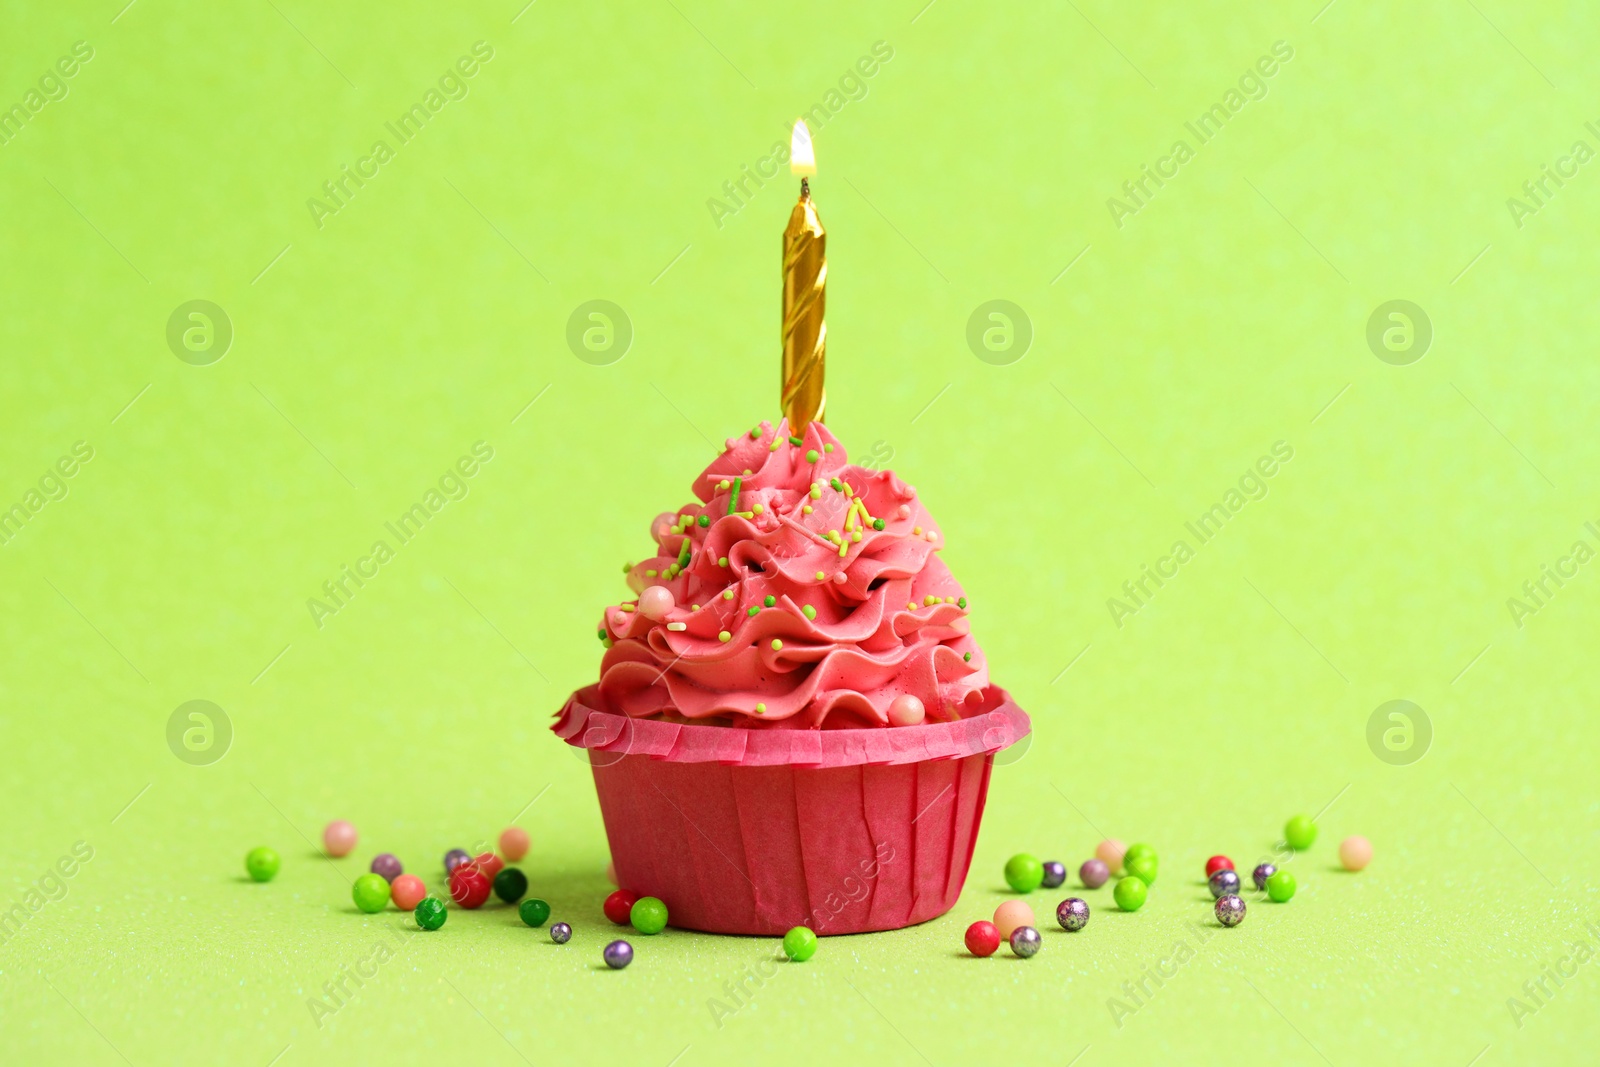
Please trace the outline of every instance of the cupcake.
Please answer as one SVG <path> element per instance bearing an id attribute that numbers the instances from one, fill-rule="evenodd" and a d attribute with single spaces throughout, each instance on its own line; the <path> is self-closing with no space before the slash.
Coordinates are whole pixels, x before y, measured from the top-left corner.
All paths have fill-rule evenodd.
<path id="1" fill-rule="evenodd" d="M 560 738 L 588 752 L 618 880 L 625 888 L 665 900 L 675 925 L 718 933 L 778 935 L 799 924 L 825 935 L 901 928 L 939 916 L 955 904 L 970 864 L 994 754 L 1028 733 L 1028 717 L 988 677 L 987 661 L 970 632 L 967 599 L 939 556 L 943 536 L 913 489 L 892 473 L 852 465 L 839 441 L 819 422 L 792 438 L 785 423 L 763 423 L 728 446 L 692 484 L 696 503 L 657 516 L 650 528 L 656 551 L 626 572 L 635 600 L 607 608 L 597 633 L 605 648 L 597 683 L 573 693 L 552 727 Z"/>

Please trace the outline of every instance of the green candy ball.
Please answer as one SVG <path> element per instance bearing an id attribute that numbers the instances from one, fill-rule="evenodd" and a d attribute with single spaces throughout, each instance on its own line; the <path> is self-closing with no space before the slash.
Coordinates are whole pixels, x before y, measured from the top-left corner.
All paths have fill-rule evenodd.
<path id="1" fill-rule="evenodd" d="M 420 928 L 426 930 L 437 930 L 444 924 L 447 916 L 446 907 L 442 901 L 434 897 L 425 897 L 417 906 L 414 911 L 414 919 Z"/>
<path id="2" fill-rule="evenodd" d="M 1318 828 L 1310 816 L 1300 814 L 1289 819 L 1284 828 L 1284 837 L 1288 845 L 1297 851 L 1307 851 L 1313 844 L 1317 836 Z"/>
<path id="3" fill-rule="evenodd" d="M 1030 892 L 1040 887 L 1044 875 L 1042 861 L 1030 854 L 1018 853 L 1007 861 L 1004 871 L 1005 879 L 1014 891 L 1024 893 Z"/>
<path id="4" fill-rule="evenodd" d="M 815 953 L 818 946 L 818 940 L 814 932 L 803 926 L 797 926 L 786 933 L 782 943 L 785 954 L 794 962 L 803 962 L 810 959 Z"/>
<path id="5" fill-rule="evenodd" d="M 519 908 L 519 916 L 525 924 L 531 927 L 538 927 L 548 920 L 551 910 L 548 903 L 538 898 L 530 898 L 522 901 Z"/>
<path id="6" fill-rule="evenodd" d="M 1124 854 L 1123 861 L 1125 869 L 1129 861 L 1135 860 L 1142 856 L 1149 856 L 1153 861 L 1160 862 L 1155 849 L 1147 843 L 1134 843 L 1127 848 Z"/>
<path id="7" fill-rule="evenodd" d="M 1158 873 L 1158 861 L 1152 853 L 1146 853 L 1135 857 L 1131 860 L 1124 859 L 1124 868 L 1127 874 L 1139 878 L 1148 886 L 1153 885 Z"/>
<path id="8" fill-rule="evenodd" d="M 528 881 L 521 869 L 513 867 L 505 867 L 495 877 L 493 883 L 493 891 L 503 902 L 510 903 L 518 901 L 527 893 Z"/>
<path id="9" fill-rule="evenodd" d="M 1119 880 L 1114 889 L 1113 894 L 1117 904 L 1124 911 L 1136 911 L 1146 903 L 1148 893 L 1148 884 L 1142 879 L 1136 876 L 1128 876 Z"/>
<path id="10" fill-rule="evenodd" d="M 668 910 L 664 902 L 658 898 L 646 896 L 636 901 L 630 910 L 630 923 L 640 933 L 650 935 L 656 934 L 664 930 L 668 923 Z"/>
<path id="11" fill-rule="evenodd" d="M 279 855 L 273 849 L 263 846 L 250 850 L 245 859 L 245 866 L 250 877 L 257 882 L 266 882 L 272 880 L 280 870 L 281 862 Z"/>
<path id="12" fill-rule="evenodd" d="M 378 913 L 388 904 L 390 897 L 390 883 L 380 875 L 373 873 L 368 873 L 357 878 L 352 887 L 352 897 L 357 908 L 366 913 Z"/>
<path id="13" fill-rule="evenodd" d="M 1287 902 L 1295 895 L 1297 888 L 1296 880 L 1291 872 L 1285 869 L 1279 869 L 1266 880 L 1266 890 L 1269 897 L 1276 902 Z"/>

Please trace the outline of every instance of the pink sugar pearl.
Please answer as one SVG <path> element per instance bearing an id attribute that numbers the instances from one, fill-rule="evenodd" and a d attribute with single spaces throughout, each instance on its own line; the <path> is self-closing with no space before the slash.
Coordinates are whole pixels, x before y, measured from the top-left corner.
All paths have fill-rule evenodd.
<path id="1" fill-rule="evenodd" d="M 638 609 L 641 614 L 654 621 L 662 621 L 675 606 L 675 599 L 671 591 L 662 586 L 651 586 L 642 592 L 638 601 Z"/>
<path id="2" fill-rule="evenodd" d="M 887 714 L 891 724 L 895 726 L 909 726 L 921 724 L 925 720 L 926 714 L 923 702 L 913 695 L 906 694 L 895 697 L 889 706 Z"/>
<path id="3" fill-rule="evenodd" d="M 1345 838 L 1339 846 L 1339 858 L 1342 865 L 1349 871 L 1360 871 L 1371 862 L 1373 853 L 1372 844 L 1364 837 L 1358 835 Z"/>
<path id="4" fill-rule="evenodd" d="M 426 887 L 422 880 L 415 875 L 403 874 L 394 879 L 390 887 L 390 898 L 398 909 L 408 911 L 413 910 L 426 895 Z"/>
<path id="5" fill-rule="evenodd" d="M 1008 940 L 1012 932 L 1019 927 L 1035 925 L 1034 912 L 1024 900 L 1013 899 L 1004 902 L 996 909 L 993 920 L 1000 933 L 1002 940 Z"/>
<path id="6" fill-rule="evenodd" d="M 529 834 L 524 829 L 517 827 L 509 827 L 502 832 L 498 839 L 501 854 L 507 859 L 514 863 L 520 861 L 527 854 L 530 844 Z"/>
<path id="7" fill-rule="evenodd" d="M 1105 839 L 1097 846 L 1095 856 L 1107 865 L 1109 872 L 1114 875 L 1121 871 L 1123 859 L 1127 847 L 1125 843 L 1116 839 Z"/>
<path id="8" fill-rule="evenodd" d="M 326 850 L 332 857 L 342 857 L 350 853 L 356 846 L 358 839 L 357 829 L 347 820 L 336 820 L 329 823 L 324 830 L 323 839 Z"/>

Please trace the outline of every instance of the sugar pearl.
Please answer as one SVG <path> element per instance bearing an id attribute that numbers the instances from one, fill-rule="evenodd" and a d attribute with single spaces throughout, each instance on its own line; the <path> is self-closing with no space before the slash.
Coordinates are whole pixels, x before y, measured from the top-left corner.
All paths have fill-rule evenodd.
<path id="1" fill-rule="evenodd" d="M 1090 908 L 1086 901 L 1079 898 L 1074 897 L 1063 900 L 1056 909 L 1056 915 L 1058 922 L 1063 929 L 1069 932 L 1076 932 L 1082 930 L 1090 919 Z"/>
<path id="2" fill-rule="evenodd" d="M 1218 899 L 1214 906 L 1214 912 L 1218 921 L 1225 927 L 1233 927 L 1238 925 L 1243 921 L 1246 911 L 1246 904 L 1238 895 L 1227 895 Z"/>
<path id="3" fill-rule="evenodd" d="M 335 820 L 326 826 L 323 836 L 325 848 L 329 855 L 336 857 L 345 856 L 354 849 L 358 839 L 356 828 L 347 820 Z"/>
<path id="4" fill-rule="evenodd" d="M 1127 847 L 1122 841 L 1115 839 L 1105 839 L 1096 847 L 1096 858 L 1104 863 L 1109 873 L 1114 874 L 1122 869 L 1123 857 Z"/>
<path id="5" fill-rule="evenodd" d="M 1035 921 L 1034 912 L 1024 900 L 1012 899 L 1004 902 L 995 910 L 993 922 L 1003 939 L 1009 939 L 1013 932 L 1022 927 L 1032 927 Z"/>
<path id="6" fill-rule="evenodd" d="M 893 699 L 888 709 L 888 717 L 892 726 L 911 726 L 920 724 L 927 718 L 923 702 L 914 695 L 903 694 Z"/>
<path id="7" fill-rule="evenodd" d="M 1373 850 L 1369 841 L 1361 836 L 1351 836 L 1343 840 L 1339 847 L 1339 858 L 1342 865 L 1349 871 L 1360 871 L 1371 861 Z"/>
<path id="8" fill-rule="evenodd" d="M 1011 950 L 1017 957 L 1025 959 L 1030 958 L 1037 954 L 1042 946 L 1042 938 L 1038 930 L 1031 925 L 1018 927 L 1010 934 L 1008 939 Z"/>
<path id="9" fill-rule="evenodd" d="M 401 874 L 392 881 L 391 888 L 391 899 L 397 908 L 408 911 L 415 909 L 426 896 L 426 888 L 421 879 L 414 875 Z"/>
<path id="10" fill-rule="evenodd" d="M 638 610 L 644 617 L 660 622 L 675 606 L 675 599 L 670 590 L 662 586 L 652 586 L 645 589 L 640 595 L 638 602 Z"/>

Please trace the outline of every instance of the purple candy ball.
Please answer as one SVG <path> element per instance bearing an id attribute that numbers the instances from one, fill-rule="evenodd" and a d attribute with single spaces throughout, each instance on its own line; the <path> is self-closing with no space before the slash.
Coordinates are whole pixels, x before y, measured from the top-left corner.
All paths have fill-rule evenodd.
<path id="1" fill-rule="evenodd" d="M 569 924 L 562 922 L 554 923 L 550 928 L 550 936 L 552 941 L 557 944 L 564 944 L 568 942 L 573 934 Z"/>
<path id="2" fill-rule="evenodd" d="M 403 871 L 402 863 L 392 853 L 381 853 L 372 860 L 370 868 L 372 873 L 380 875 L 388 882 L 392 883 Z"/>
<path id="3" fill-rule="evenodd" d="M 1208 885 L 1213 897 L 1218 899 L 1238 893 L 1241 884 L 1238 875 L 1232 870 L 1224 868 L 1218 870 L 1211 875 L 1208 881 Z"/>
<path id="4" fill-rule="evenodd" d="M 1239 896 L 1230 894 L 1219 898 L 1214 905 L 1214 911 L 1217 919 L 1224 927 L 1233 927 L 1238 925 L 1243 921 L 1246 911 L 1246 904 Z"/>
<path id="5" fill-rule="evenodd" d="M 444 857 L 444 864 L 447 875 L 452 873 L 457 866 L 471 858 L 470 854 L 459 848 L 455 848 L 448 851 Z"/>
<path id="6" fill-rule="evenodd" d="M 1020 926 L 1013 931 L 1009 939 L 1009 944 L 1012 951 L 1016 956 L 1026 959 L 1036 955 L 1042 946 L 1042 938 L 1038 930 L 1030 926 Z"/>
<path id="7" fill-rule="evenodd" d="M 633 961 L 634 951 L 630 943 L 624 940 L 615 940 L 606 945 L 603 951 L 603 957 L 605 962 L 610 968 L 619 970 L 628 966 Z"/>
<path id="8" fill-rule="evenodd" d="M 1063 863 L 1056 861 L 1048 861 L 1042 864 L 1043 872 L 1042 887 L 1047 888 L 1055 888 L 1061 886 L 1066 879 L 1067 872 Z"/>
<path id="9" fill-rule="evenodd" d="M 1092 858 L 1081 865 L 1079 872 L 1079 878 L 1087 889 L 1098 889 L 1108 881 L 1110 873 L 1106 864 L 1098 858 Z"/>
<path id="10" fill-rule="evenodd" d="M 1087 903 L 1080 898 L 1075 898 L 1064 899 L 1056 908 L 1056 916 L 1061 927 L 1068 932 L 1076 932 L 1082 929 L 1089 921 L 1090 909 Z"/>
<path id="11" fill-rule="evenodd" d="M 1268 862 L 1263 862 L 1254 869 L 1252 876 L 1254 884 L 1257 890 L 1261 891 L 1265 890 L 1267 879 L 1278 870 L 1275 865 Z"/>

